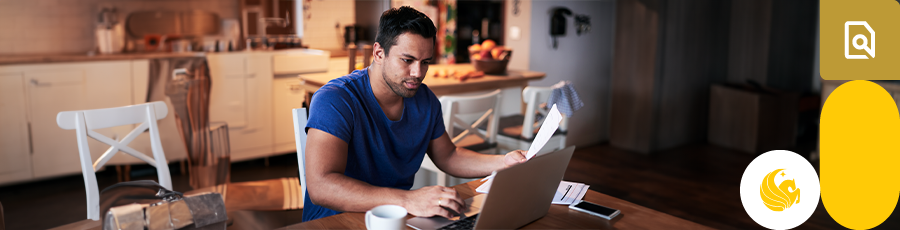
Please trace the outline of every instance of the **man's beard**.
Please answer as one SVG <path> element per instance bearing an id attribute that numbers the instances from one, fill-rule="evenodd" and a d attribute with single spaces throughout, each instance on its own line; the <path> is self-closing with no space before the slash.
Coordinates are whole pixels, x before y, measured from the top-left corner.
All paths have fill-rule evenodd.
<path id="1" fill-rule="evenodd" d="M 404 98 L 411 98 L 416 94 L 418 87 L 415 89 L 409 89 L 402 85 L 404 81 L 414 81 L 420 83 L 418 80 L 414 78 L 407 80 L 403 80 L 399 83 L 392 82 L 387 79 L 387 75 L 384 69 L 382 69 L 382 76 L 384 81 L 395 94 Z M 419 87 L 422 85 L 420 84 Z"/>

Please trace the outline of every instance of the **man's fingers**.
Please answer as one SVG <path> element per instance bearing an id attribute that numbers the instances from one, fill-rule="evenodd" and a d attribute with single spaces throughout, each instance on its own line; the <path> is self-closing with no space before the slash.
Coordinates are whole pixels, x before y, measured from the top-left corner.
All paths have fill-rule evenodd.
<path id="1" fill-rule="evenodd" d="M 455 189 L 451 188 L 448 188 L 446 187 L 442 190 L 446 193 L 448 193 L 452 195 L 453 196 L 454 196 L 458 197 L 457 192 Z"/>
<path id="2" fill-rule="evenodd" d="M 461 204 L 464 204 L 463 200 L 456 194 L 454 193 L 442 193 L 442 197 L 444 200 L 451 201 Z"/>
<path id="3" fill-rule="evenodd" d="M 442 206 L 449 208 L 457 212 L 458 213 L 462 213 L 465 209 L 465 205 L 464 201 L 463 201 L 457 197 L 453 196 L 452 197 L 448 196 L 444 200 L 448 201 L 443 205 Z"/>
<path id="4" fill-rule="evenodd" d="M 509 166 L 515 165 L 526 161 L 527 160 L 525 156 L 525 151 L 521 150 L 517 150 L 515 151 L 509 152 L 505 157 L 505 163 L 508 167 Z"/>
<path id="5" fill-rule="evenodd" d="M 447 218 L 451 218 L 450 213 L 450 212 L 445 209 L 441 206 L 437 206 L 437 209 L 434 214 L 436 215 L 434 216 L 441 216 Z"/>
<path id="6" fill-rule="evenodd" d="M 522 150 L 517 150 L 515 154 L 513 154 L 514 159 L 520 162 L 524 162 L 526 159 L 526 155 L 525 157 L 526 151 Z"/>
<path id="7" fill-rule="evenodd" d="M 439 206 L 447 208 L 455 212 L 460 213 L 465 209 L 465 204 L 463 200 L 459 196 L 459 195 L 455 189 L 446 187 L 439 187 L 440 192 L 439 193 L 439 198 L 441 201 Z M 451 211 L 451 215 L 453 215 Z"/>

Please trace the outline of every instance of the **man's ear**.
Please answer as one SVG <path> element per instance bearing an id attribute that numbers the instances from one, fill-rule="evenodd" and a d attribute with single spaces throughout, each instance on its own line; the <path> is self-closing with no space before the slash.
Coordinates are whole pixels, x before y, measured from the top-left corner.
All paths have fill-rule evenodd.
<path id="1" fill-rule="evenodd" d="M 385 58 L 386 54 L 383 46 L 381 46 L 381 44 L 377 42 L 375 42 L 373 46 L 373 51 L 374 61 L 378 63 L 381 63 Z"/>

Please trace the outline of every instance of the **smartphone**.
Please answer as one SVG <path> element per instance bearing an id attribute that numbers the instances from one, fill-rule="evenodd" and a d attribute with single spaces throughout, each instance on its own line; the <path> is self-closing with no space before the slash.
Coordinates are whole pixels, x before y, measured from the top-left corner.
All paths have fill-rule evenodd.
<path id="1" fill-rule="evenodd" d="M 596 204 L 585 201 L 577 201 L 569 206 L 572 209 L 583 212 L 603 218 L 608 220 L 613 218 L 620 214 L 619 210 L 614 209 Z"/>

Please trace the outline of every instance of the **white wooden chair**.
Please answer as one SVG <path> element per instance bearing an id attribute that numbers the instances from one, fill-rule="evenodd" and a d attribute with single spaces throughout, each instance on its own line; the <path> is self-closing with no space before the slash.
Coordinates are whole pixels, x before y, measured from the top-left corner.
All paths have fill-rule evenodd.
<path id="1" fill-rule="evenodd" d="M 439 98 L 441 103 L 445 128 L 453 143 L 460 147 L 466 148 L 477 152 L 493 154 L 497 154 L 497 132 L 499 120 L 498 111 L 500 107 L 501 93 L 499 89 L 486 94 L 473 96 L 443 96 Z M 449 183 L 449 176 L 437 167 L 427 154 L 424 159 L 421 167 L 427 170 L 437 173 L 437 184 L 443 186 L 451 186 Z M 486 126 L 488 130 L 482 131 L 477 128 L 480 126 Z M 466 122 L 472 118 L 478 118 L 471 122 Z M 455 130 L 461 130 L 458 134 Z"/>
<path id="2" fill-rule="evenodd" d="M 149 103 L 122 107 L 77 111 L 65 111 L 57 114 L 57 125 L 64 130 L 75 130 L 80 161 L 84 179 L 87 199 L 87 218 L 98 221 L 100 216 L 99 203 L 99 190 L 95 173 L 104 166 L 107 161 L 120 151 L 144 161 L 156 168 L 159 184 L 172 191 L 172 182 L 164 152 L 161 145 L 157 121 L 166 117 L 169 109 L 164 102 L 157 101 Z M 117 141 L 92 130 L 131 124 L 141 124 L 125 136 L 121 141 Z M 149 129 L 151 148 L 153 154 L 152 158 L 128 146 L 137 136 Z M 87 136 L 111 146 L 108 150 L 93 162 L 89 149 Z"/>
<path id="3" fill-rule="evenodd" d="M 300 186 L 301 189 L 299 198 L 300 200 L 300 209 L 302 209 L 304 204 L 305 194 L 307 190 L 305 175 L 305 148 L 307 139 L 307 135 L 305 128 L 308 119 L 307 114 L 307 108 L 296 108 L 292 109 L 294 128 L 294 133 L 296 145 L 299 170 Z"/>
<path id="4" fill-rule="evenodd" d="M 529 86 L 523 89 L 523 99 L 526 103 L 525 114 L 514 115 L 500 118 L 499 126 L 498 141 L 499 148 L 503 150 L 515 150 L 520 149 L 525 150 L 529 149 L 539 128 L 542 124 L 552 106 L 546 104 L 553 90 L 551 87 L 537 87 Z M 538 153 L 544 153 L 560 149 L 565 148 L 568 123 L 568 117 L 563 116 L 558 129 L 544 147 Z M 541 115 L 540 119 L 537 115 Z"/>

